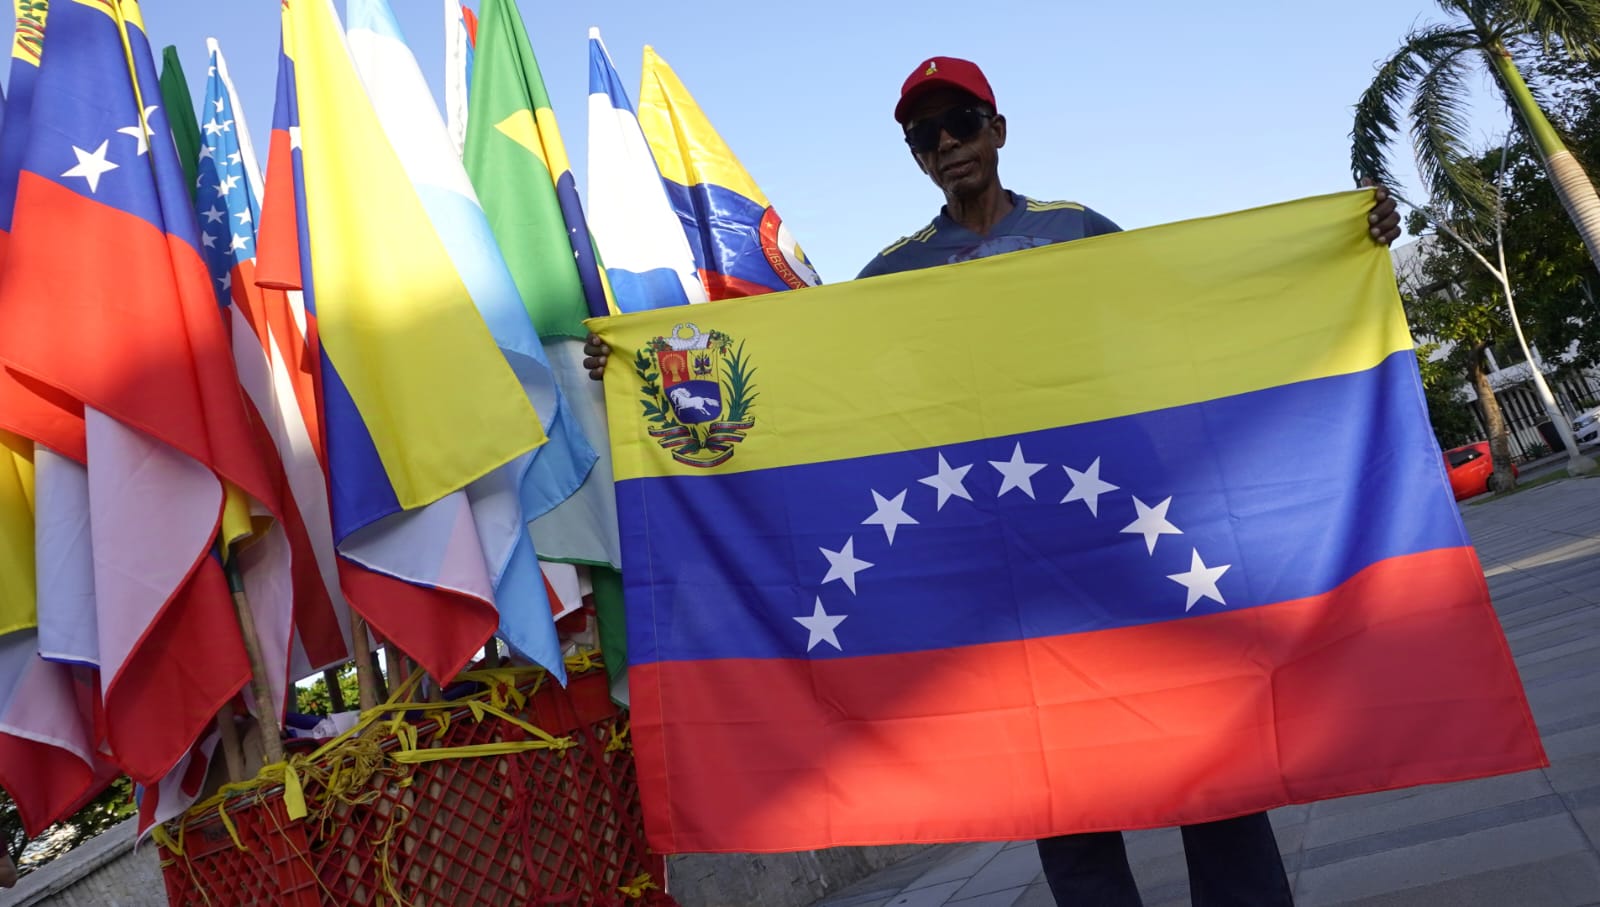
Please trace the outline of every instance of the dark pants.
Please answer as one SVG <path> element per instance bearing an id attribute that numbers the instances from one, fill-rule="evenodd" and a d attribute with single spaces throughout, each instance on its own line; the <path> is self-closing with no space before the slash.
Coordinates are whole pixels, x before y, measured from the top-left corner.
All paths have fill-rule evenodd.
<path id="1" fill-rule="evenodd" d="M 1232 819 L 1181 827 L 1193 907 L 1288 907 L 1294 902 L 1269 818 L 1264 812 Z M 1058 907 L 1142 907 L 1142 901 L 1130 869 L 1121 832 L 1104 832 L 1061 836 L 1039 840 L 1038 847 L 1044 871 Z"/>

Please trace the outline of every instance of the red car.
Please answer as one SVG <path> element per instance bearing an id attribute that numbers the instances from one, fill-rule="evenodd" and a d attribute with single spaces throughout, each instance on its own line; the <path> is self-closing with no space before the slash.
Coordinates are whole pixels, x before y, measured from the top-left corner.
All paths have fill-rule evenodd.
<path id="1" fill-rule="evenodd" d="M 1492 461 L 1488 442 L 1478 442 L 1450 450 L 1443 453 L 1455 499 L 1459 501 L 1494 490 L 1494 483 Z M 1513 462 L 1511 469 L 1513 477 L 1518 475 L 1517 467 Z"/>

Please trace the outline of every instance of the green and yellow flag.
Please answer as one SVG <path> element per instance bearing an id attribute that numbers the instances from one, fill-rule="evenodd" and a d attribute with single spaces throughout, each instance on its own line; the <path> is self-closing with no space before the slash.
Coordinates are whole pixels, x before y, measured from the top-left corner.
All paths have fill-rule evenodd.
<path id="1" fill-rule="evenodd" d="M 484 0 L 478 27 L 464 156 L 465 165 L 540 337 L 585 337 L 584 317 L 609 314 L 607 298 L 561 136 L 525 26 L 513 0 Z"/>

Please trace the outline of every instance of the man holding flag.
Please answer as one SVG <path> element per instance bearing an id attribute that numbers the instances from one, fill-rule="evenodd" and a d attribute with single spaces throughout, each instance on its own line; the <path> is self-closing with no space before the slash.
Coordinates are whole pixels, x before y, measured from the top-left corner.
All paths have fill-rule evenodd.
<path id="1" fill-rule="evenodd" d="M 1006 139 L 1006 119 L 997 109 L 993 90 L 978 65 L 948 56 L 925 60 L 905 79 L 894 113 L 915 162 L 943 193 L 946 203 L 930 224 L 881 251 L 857 276 L 864 278 L 953 263 L 1119 231 L 1113 222 L 1081 205 L 1068 202 L 1039 202 L 1004 189 L 998 175 L 998 154 Z M 1265 812 L 1188 826 L 1182 828 L 1193 902 L 1197 905 L 1232 903 L 1259 905 L 1292 904 L 1292 896 L 1271 825 Z M 1042 840 L 1038 844 L 1044 871 L 1058 904 L 1137 905 L 1141 903 L 1119 831 L 1059 836 Z M 1369 221 L 1372 239 L 1387 245 L 1400 235 L 1395 202 L 1380 188 Z"/>
<path id="2" fill-rule="evenodd" d="M 998 176 L 998 153 L 1006 138 L 1006 120 L 997 110 L 993 91 L 979 67 L 967 61 L 938 56 L 922 62 L 905 81 L 895 113 L 915 162 L 943 192 L 947 204 L 927 227 L 893 244 L 869 263 L 859 276 L 870 277 L 975 259 L 1118 231 L 1116 224 L 1083 206 L 1067 202 L 1038 202 L 1005 190 Z M 1289 904 L 1292 897 L 1267 815 L 1259 813 L 1187 826 L 1183 829 L 1194 904 Z M 1058 904 L 1135 905 L 1141 903 L 1118 831 L 1057 836 L 1038 843 L 1044 869 Z M 1380 187 L 1367 221 L 1372 241 L 1387 245 L 1399 236 L 1399 219 L 1393 202 Z M 597 338 L 591 338 L 585 365 L 599 379 L 611 350 Z"/>

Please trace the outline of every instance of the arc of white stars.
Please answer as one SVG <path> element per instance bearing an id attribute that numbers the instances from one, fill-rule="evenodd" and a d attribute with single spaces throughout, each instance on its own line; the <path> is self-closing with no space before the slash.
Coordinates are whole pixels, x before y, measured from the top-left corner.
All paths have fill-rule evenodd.
<path id="1" fill-rule="evenodd" d="M 1098 518 L 1098 501 L 1101 495 L 1118 489 L 1120 487 L 1100 479 L 1100 458 L 1096 457 L 1087 469 L 1081 472 L 1070 467 L 1063 466 L 1073 486 L 1062 500 L 1062 504 L 1078 501 L 1085 503 L 1094 517 Z"/>
<path id="2" fill-rule="evenodd" d="M 805 627 L 809 634 L 806 652 L 809 652 L 820 643 L 825 642 L 842 652 L 842 648 L 836 634 L 836 628 L 849 616 L 842 614 L 827 614 L 819 597 L 815 600 L 814 611 L 810 616 L 794 617 L 793 620 Z"/>
<path id="3" fill-rule="evenodd" d="M 1227 564 L 1209 567 L 1204 563 L 1197 549 L 1192 553 L 1191 568 L 1186 572 L 1169 575 L 1168 578 L 1184 586 L 1187 591 L 1185 607 L 1186 612 L 1203 599 L 1211 599 L 1221 604 L 1226 604 L 1217 584 L 1219 579 L 1232 567 Z"/>
<path id="4" fill-rule="evenodd" d="M 838 552 L 823 548 L 818 549 L 829 561 L 829 568 L 822 584 L 837 580 L 842 581 L 853 595 L 856 591 L 856 574 L 875 565 L 856 558 L 853 551 L 853 535 Z"/>
<path id="5" fill-rule="evenodd" d="M 64 177 L 79 177 L 86 180 L 91 193 L 96 193 L 101 177 L 111 170 L 117 169 L 120 165 L 107 159 L 109 140 L 102 142 L 95 151 L 91 152 L 73 145 L 72 149 L 77 159 L 77 164 L 60 175 Z"/>
<path id="6" fill-rule="evenodd" d="M 1145 504 L 1138 497 L 1133 498 L 1138 518 L 1120 531 L 1124 533 L 1142 534 L 1145 538 L 1148 552 L 1152 555 L 1159 536 L 1167 534 L 1181 535 L 1182 531 L 1166 519 L 1166 514 L 1173 498 L 1169 497 L 1153 507 Z"/>
<path id="7" fill-rule="evenodd" d="M 990 465 L 999 471 L 1003 478 L 997 497 L 1002 497 L 1011 490 L 1020 490 L 1031 499 L 1036 499 L 1032 484 L 1032 477 L 1046 467 L 1046 463 L 1032 463 L 1025 461 L 1019 441 L 1015 446 L 1010 461 L 989 461 Z"/>
<path id="8" fill-rule="evenodd" d="M 939 493 L 935 510 L 940 510 L 952 496 L 971 501 L 971 496 L 964 487 L 964 479 L 971 468 L 971 464 L 953 468 L 948 463 L 941 452 L 938 456 L 938 470 L 934 475 L 920 478 L 919 482 L 934 488 Z"/>
<path id="9" fill-rule="evenodd" d="M 904 525 L 915 525 L 919 522 L 905 512 L 904 507 L 908 491 L 903 490 L 893 498 L 886 498 L 875 490 L 871 490 L 877 510 L 862 522 L 863 525 L 879 525 L 885 530 L 888 542 L 892 547 L 897 527 Z"/>
<path id="10" fill-rule="evenodd" d="M 151 116 L 160 108 L 157 106 L 150 106 L 145 108 L 143 118 L 140 123 L 118 129 L 117 133 L 129 135 L 137 140 L 137 155 L 145 155 L 149 150 L 148 140 L 151 134 L 148 126 Z"/>

